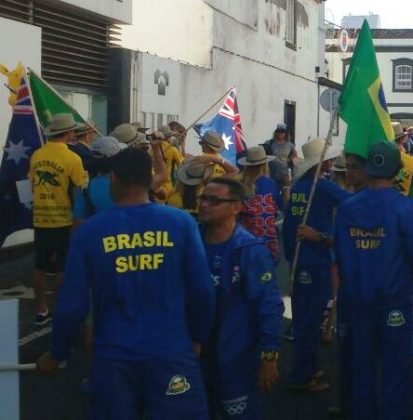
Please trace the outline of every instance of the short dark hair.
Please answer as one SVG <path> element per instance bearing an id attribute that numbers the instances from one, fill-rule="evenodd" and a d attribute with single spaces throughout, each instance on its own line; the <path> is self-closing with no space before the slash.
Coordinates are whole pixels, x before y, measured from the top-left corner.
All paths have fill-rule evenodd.
<path id="1" fill-rule="evenodd" d="M 147 151 L 131 147 L 121 151 L 111 159 L 111 170 L 117 177 L 122 185 L 125 186 L 134 185 L 143 187 L 148 189 L 152 182 L 152 160 Z"/>
<path id="2" fill-rule="evenodd" d="M 349 157 L 353 157 L 361 166 L 365 166 L 367 162 L 367 158 L 364 157 L 360 155 L 353 153 L 347 153 L 345 152 L 344 154 L 346 158 Z"/>
<path id="3" fill-rule="evenodd" d="M 224 177 L 215 177 L 211 179 L 208 183 L 209 184 L 213 183 L 216 184 L 223 185 L 228 187 L 229 194 L 229 198 L 242 201 L 244 199 L 246 192 L 245 194 L 245 189 L 244 187 L 241 183 L 236 180 L 232 178 L 223 176 Z"/>

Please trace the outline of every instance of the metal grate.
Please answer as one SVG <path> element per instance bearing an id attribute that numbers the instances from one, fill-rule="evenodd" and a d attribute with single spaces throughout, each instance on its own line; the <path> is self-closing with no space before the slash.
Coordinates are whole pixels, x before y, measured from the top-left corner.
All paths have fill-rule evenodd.
<path id="1" fill-rule="evenodd" d="M 33 24 L 42 28 L 42 75 L 45 79 L 54 84 L 75 86 L 92 89 L 105 89 L 107 84 L 108 49 L 120 36 L 119 27 L 113 26 L 106 20 L 90 13 L 76 8 L 59 7 L 45 0 L 0 0 L 0 15 L 7 18 Z"/>
<path id="2" fill-rule="evenodd" d="M 0 16 L 13 20 L 20 21 L 25 23 L 29 23 L 31 18 L 31 9 L 29 0 L 0 0 Z"/>

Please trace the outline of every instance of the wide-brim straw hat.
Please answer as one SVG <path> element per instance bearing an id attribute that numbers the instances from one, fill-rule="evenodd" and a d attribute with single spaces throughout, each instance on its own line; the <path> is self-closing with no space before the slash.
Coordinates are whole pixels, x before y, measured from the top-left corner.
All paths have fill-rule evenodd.
<path id="1" fill-rule="evenodd" d="M 395 135 L 394 139 L 397 140 L 402 137 L 408 134 L 408 132 L 405 132 L 400 122 L 392 122 L 391 124 Z"/>
<path id="2" fill-rule="evenodd" d="M 296 180 L 303 176 L 307 171 L 315 166 L 319 163 L 321 158 L 322 152 L 324 148 L 326 140 L 318 137 L 311 140 L 307 143 L 302 146 L 302 153 L 304 157 L 297 162 L 296 167 L 294 179 Z M 342 149 L 336 146 L 328 146 L 323 162 L 332 159 L 333 159 L 341 155 Z"/>
<path id="3" fill-rule="evenodd" d="M 136 128 L 132 125 L 128 123 L 124 123 L 117 126 L 115 128 L 108 136 L 115 137 L 119 142 L 127 144 L 127 146 L 131 146 L 137 141 L 138 137 L 138 132 Z"/>
<path id="4" fill-rule="evenodd" d="M 86 126 L 85 124 L 76 122 L 72 114 L 70 113 L 60 113 L 52 116 L 51 123 L 44 129 L 44 133 L 47 137 L 54 136 L 65 133 L 69 131 L 73 131 L 78 130 Z"/>
<path id="5" fill-rule="evenodd" d="M 256 147 L 251 147 L 247 149 L 247 155 L 239 159 L 238 163 L 243 166 L 256 166 L 264 164 L 275 159 L 275 156 L 266 156 L 265 149 L 261 146 L 254 146 Z"/>
<path id="6" fill-rule="evenodd" d="M 203 143 L 205 144 L 214 151 L 218 153 L 222 152 L 225 148 L 225 144 L 223 140 L 219 135 L 219 134 L 213 131 L 208 131 L 202 136 L 201 140 L 201 144 Z"/>
<path id="7" fill-rule="evenodd" d="M 336 158 L 335 159 L 333 163 L 332 168 L 331 170 L 334 172 L 346 172 L 347 170 L 346 162 L 345 158 L 342 154 Z"/>
<path id="8" fill-rule="evenodd" d="M 192 163 L 189 161 L 178 168 L 176 172 L 177 180 L 186 185 L 193 185 L 191 186 L 197 185 L 203 182 L 208 176 L 208 172 L 209 168 L 203 164 Z"/>

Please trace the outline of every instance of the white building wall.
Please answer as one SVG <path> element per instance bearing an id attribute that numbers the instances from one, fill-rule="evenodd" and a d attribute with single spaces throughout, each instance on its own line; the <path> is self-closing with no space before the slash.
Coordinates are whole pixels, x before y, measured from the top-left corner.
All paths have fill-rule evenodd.
<path id="1" fill-rule="evenodd" d="M 167 0 L 138 0 L 134 3 L 133 26 L 123 28 L 123 46 L 186 62 L 193 65 L 178 64 L 181 91 L 176 98 L 170 100 L 176 104 L 173 108 L 184 126 L 190 124 L 234 84 L 238 90 L 238 103 L 247 143 L 253 145 L 260 143 L 271 136 L 276 124 L 284 120 L 284 101 L 296 102 L 296 142 L 298 147 L 309 138 L 316 136 L 318 103 L 317 80 L 316 67 L 323 67 L 324 57 L 320 47 L 320 12 L 323 16 L 324 4 L 318 4 L 312 0 L 302 0 L 297 3 L 297 51 L 286 47 L 285 40 L 285 0 L 239 0 L 235 2 L 227 0 L 179 0 L 172 3 Z M 153 112 L 159 100 L 158 113 L 166 99 L 154 96 L 152 82 L 148 87 L 143 84 L 134 90 L 141 91 L 131 108 L 138 111 L 130 118 L 141 118 L 140 112 Z M 193 153 L 199 151 L 194 135 L 189 133 L 188 151 Z M 160 67 L 170 67 L 172 62 L 160 60 Z M 218 105 L 203 121 L 218 112 Z M 150 72 L 142 62 L 141 73 Z M 195 26 L 197 30 L 187 31 Z M 148 97 L 147 90 L 152 90 Z M 157 116 L 152 116 L 156 123 Z"/>
<path id="2" fill-rule="evenodd" d="M 133 26 L 122 26 L 121 46 L 129 49 L 142 51 L 204 67 L 211 67 L 212 32 L 213 18 L 213 10 L 202 0 L 134 0 L 132 10 Z"/>
<path id="3" fill-rule="evenodd" d="M 57 0 L 56 3 L 63 3 L 69 5 L 78 7 L 98 14 L 102 16 L 108 17 L 109 19 L 124 23 L 132 23 L 132 17 L 131 13 L 132 5 L 132 0 L 63 0 Z"/>
<path id="4" fill-rule="evenodd" d="M 376 55 L 386 100 L 388 104 L 394 104 L 413 103 L 413 96 L 412 92 L 393 92 L 393 60 L 404 58 L 413 60 L 413 52 L 407 52 L 403 51 L 397 52 L 377 51 Z M 351 58 L 352 53 L 327 52 L 326 57 L 328 64 L 328 70 L 330 79 L 343 84 L 343 59 Z M 375 47 L 384 46 L 397 48 L 398 47 L 413 46 L 413 39 L 373 39 Z M 406 112 L 412 112 L 411 108 L 399 106 L 389 106 L 389 113 Z"/>

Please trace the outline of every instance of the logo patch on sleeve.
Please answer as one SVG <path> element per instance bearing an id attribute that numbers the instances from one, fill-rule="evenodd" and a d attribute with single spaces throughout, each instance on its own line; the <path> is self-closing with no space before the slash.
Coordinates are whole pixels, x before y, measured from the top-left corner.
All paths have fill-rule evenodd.
<path id="1" fill-rule="evenodd" d="M 271 272 L 268 272 L 264 273 L 261 277 L 261 282 L 265 282 L 263 283 L 269 282 L 272 278 L 272 274 Z"/>
<path id="2" fill-rule="evenodd" d="M 169 382 L 167 392 L 166 390 L 166 395 L 171 395 L 169 396 L 182 394 L 188 391 L 191 387 L 185 376 L 181 375 L 174 375 Z"/>
<path id="3" fill-rule="evenodd" d="M 389 313 L 387 321 L 387 326 L 394 327 L 399 327 L 405 324 L 405 319 L 402 312 L 398 310 L 393 310 Z"/>

